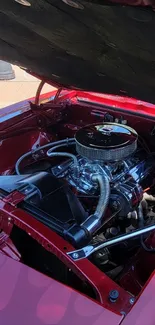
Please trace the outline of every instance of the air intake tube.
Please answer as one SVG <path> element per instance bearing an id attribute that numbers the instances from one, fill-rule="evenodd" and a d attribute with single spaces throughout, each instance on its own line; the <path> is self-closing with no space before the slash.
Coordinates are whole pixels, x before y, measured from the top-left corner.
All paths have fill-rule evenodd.
<path id="1" fill-rule="evenodd" d="M 67 231 L 66 236 L 66 237 L 74 246 L 79 247 L 89 242 L 94 234 L 102 225 L 102 221 L 109 201 L 110 193 L 110 186 L 109 181 L 107 175 L 93 174 L 92 176 L 92 180 L 94 183 L 98 183 L 100 190 L 100 195 L 98 203 L 94 214 L 89 216 L 81 225 L 74 225 Z"/>

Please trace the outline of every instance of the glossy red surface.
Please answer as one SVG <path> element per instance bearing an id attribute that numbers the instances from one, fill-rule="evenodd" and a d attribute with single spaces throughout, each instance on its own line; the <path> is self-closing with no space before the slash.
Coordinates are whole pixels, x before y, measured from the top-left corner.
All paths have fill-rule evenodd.
<path id="1" fill-rule="evenodd" d="M 7 234 L 3 231 L 0 234 L 0 249 L 1 253 L 6 254 L 4 255 L 8 256 L 17 261 L 20 261 L 21 257 L 20 253 L 17 250 L 15 246 L 10 239 Z"/>
<path id="2" fill-rule="evenodd" d="M 121 324 L 124 325 L 132 325 L 130 324 L 137 325 L 154 325 L 155 321 L 155 307 L 154 309 L 155 303 L 155 273 L 154 271 L 151 278 L 146 285 L 141 295 L 135 304 L 130 312 L 125 319 Z"/>
<path id="3" fill-rule="evenodd" d="M 131 293 L 132 291 L 132 294 L 137 296 L 143 288 L 148 279 L 154 271 L 155 269 L 155 254 L 146 252 L 143 248 L 141 248 L 128 264 L 125 274 L 121 277 L 119 282 L 121 286 L 127 290 L 128 291 L 129 289 Z M 145 243 L 148 247 L 154 247 L 155 245 L 155 233 L 151 233 L 148 237 Z"/>
<path id="4" fill-rule="evenodd" d="M 62 91 L 61 96 L 56 98 L 56 102 L 54 104 L 50 102 L 39 107 L 32 105 L 31 108 L 26 105 L 26 109 L 13 106 L 12 109 L 2 110 L 0 114 L 0 141 L 1 139 L 0 153 L 4 158 L 0 163 L 0 173 L 5 174 L 10 174 L 14 169 L 14 165 L 16 161 L 22 154 L 43 144 L 57 139 L 59 134 L 59 138 L 70 137 L 82 126 L 90 123 L 103 121 L 104 115 L 108 112 L 118 119 L 126 119 L 130 125 L 143 135 L 146 141 L 149 139 L 150 146 L 154 144 L 154 136 L 150 137 L 154 129 L 155 121 L 155 106 L 148 103 L 146 103 L 129 98 L 124 98 L 112 96 L 72 91 L 73 92 Z M 126 279 L 122 287 L 115 283 L 88 260 L 82 260 L 74 263 L 65 253 L 72 250 L 74 248 L 58 235 L 25 212 L 16 207 L 16 204 L 23 199 L 16 191 L 12 197 L 8 197 L 0 200 L 1 228 L 9 235 L 13 224 L 24 230 L 37 241 L 46 249 L 54 254 L 70 268 L 74 271 L 79 278 L 90 283 L 96 294 L 97 300 L 104 306 L 116 312 L 128 313 L 131 307 L 129 300 L 131 296 L 124 288 L 133 293 L 136 281 L 138 282 L 139 278 L 136 274 L 134 279 L 130 278 L 130 286 L 127 285 L 128 279 Z M 119 290 L 119 298 L 115 304 L 110 303 L 108 298 L 109 292 L 113 289 Z M 141 286 L 137 289 L 136 294 L 140 292 Z M 128 268 L 126 275 L 130 272 Z M 147 128 L 147 135 L 144 133 Z M 56 94 L 52 92 L 52 97 Z M 31 163 L 30 160 L 25 163 Z"/>
<path id="5" fill-rule="evenodd" d="M 64 325 L 105 325 L 119 325 L 122 319 L 122 316 L 111 312 L 103 307 L 84 296 L 44 275 L 39 273 L 32 269 L 1 254 L 0 255 L 0 286 L 1 290 L 0 297 L 0 323 L 4 325 L 57 325 L 55 324 Z"/>
<path id="6" fill-rule="evenodd" d="M 103 105 L 105 106 L 100 109 L 103 111 L 107 111 L 105 110 L 109 108 L 112 112 L 116 109 L 117 112 L 117 108 L 121 110 L 122 108 L 122 110 L 125 115 L 128 111 L 130 112 L 142 114 L 146 114 L 148 116 L 155 116 L 155 105 L 150 103 L 139 100 L 137 100 L 133 98 L 123 97 L 123 93 L 122 92 L 122 96 L 118 96 L 102 94 L 101 94 L 82 92 L 78 91 L 80 92 L 73 92 L 69 95 L 76 101 L 75 98 L 80 99 L 81 102 L 86 102 L 84 103 L 91 104 Z M 97 106 L 96 109 L 97 111 Z"/>
<path id="7" fill-rule="evenodd" d="M 11 222 L 27 232 L 30 236 L 39 242 L 42 246 L 55 255 L 72 270 L 80 279 L 89 283 L 92 287 L 96 295 L 96 299 L 102 304 L 106 307 L 111 309 L 117 312 L 128 312 L 131 307 L 129 300 L 131 296 L 109 278 L 88 260 L 86 259 L 75 262 L 71 259 L 70 259 L 66 253 L 74 249 L 71 245 L 53 231 L 42 224 L 24 211 L 14 207 L 11 203 L 6 203 L 7 199 L 5 197 L 5 201 L 0 200 L 0 208 L 1 216 L 2 220 L 11 219 Z M 119 297 L 115 304 L 111 303 L 109 300 L 109 292 L 115 289 L 119 291 Z"/>

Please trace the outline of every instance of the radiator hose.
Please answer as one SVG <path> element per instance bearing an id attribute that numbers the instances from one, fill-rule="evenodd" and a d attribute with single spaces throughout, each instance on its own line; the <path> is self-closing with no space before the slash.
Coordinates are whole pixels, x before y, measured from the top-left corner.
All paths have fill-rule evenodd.
<path id="1" fill-rule="evenodd" d="M 75 246 L 80 247 L 85 244 L 92 239 L 92 237 L 96 231 L 98 231 L 102 225 L 102 221 L 104 217 L 107 206 L 109 201 L 110 193 L 110 186 L 108 178 L 106 175 L 94 174 L 92 176 L 92 180 L 94 183 L 98 183 L 100 191 L 100 195 L 98 203 L 95 211 L 93 215 L 91 215 L 80 225 L 74 225 L 66 232 L 66 236 L 68 240 L 72 242 Z"/>

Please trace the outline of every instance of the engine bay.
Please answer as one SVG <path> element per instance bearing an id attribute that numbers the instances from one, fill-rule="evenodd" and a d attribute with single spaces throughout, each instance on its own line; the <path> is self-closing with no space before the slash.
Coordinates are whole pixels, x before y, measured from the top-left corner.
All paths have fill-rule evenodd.
<path id="1" fill-rule="evenodd" d="M 152 153 L 147 154 L 143 148 L 137 146 L 138 135 L 136 131 L 127 126 L 115 123 L 105 123 L 103 124 L 93 124 L 80 129 L 75 135 L 75 138 L 61 140 L 49 144 L 50 149 L 47 150 L 46 155 L 51 158 L 51 167 L 50 171 L 25 177 L 12 176 L 12 186 L 13 184 L 13 177 L 16 185 L 14 189 L 21 191 L 22 185 L 27 193 L 26 203 L 36 210 L 34 214 L 36 214 L 37 208 L 41 210 L 47 225 L 49 220 L 49 226 L 59 233 L 75 247 L 82 247 L 82 245 L 87 244 L 103 235 L 103 240 L 110 238 L 125 232 L 131 227 L 140 227 L 144 226 L 144 221 L 139 214 L 143 211 L 142 203 L 146 207 L 150 197 L 143 193 L 144 189 L 150 187 L 150 174 L 152 176 L 155 166 L 155 160 Z M 20 165 L 26 154 L 19 158 L 15 166 L 16 174 L 20 174 Z M 61 163 L 53 166 L 52 158 L 56 158 L 65 160 Z M 5 177 L 5 184 L 3 189 L 8 190 L 7 177 Z M 85 146 L 77 141 L 80 137 Z M 95 238 L 94 236 L 98 231 L 102 231 Z M 61 201 L 61 208 L 59 209 L 59 201 Z M 65 213 L 61 213 L 62 206 Z M 46 213 L 51 218 L 46 218 Z M 111 227 L 107 229 L 109 222 Z M 44 150 L 44 146 L 39 149 Z"/>
<path id="2" fill-rule="evenodd" d="M 155 230 L 155 191 L 154 187 L 155 173 L 154 132 L 154 119 L 139 115 L 135 116 L 130 112 L 123 113 L 116 109 L 109 108 L 105 113 L 105 108 L 96 108 L 94 104 L 80 103 L 72 103 L 67 101 L 65 108 L 61 106 L 59 116 L 57 107 L 47 104 L 48 120 L 50 111 L 56 119 L 47 129 L 39 127 L 39 136 L 33 145 L 26 151 L 24 145 L 24 153 L 20 155 L 19 150 L 12 169 L 7 166 L 6 170 L 0 173 L 0 194 L 2 202 L 12 205 L 13 194 L 18 193 L 16 205 L 20 210 L 29 215 L 41 225 L 45 226 L 56 234 L 72 247 L 71 251 L 66 245 L 64 254 L 74 263 L 80 263 L 86 259 L 115 283 L 133 296 L 139 294 L 155 267 L 155 238 L 153 230 Z M 58 261 L 51 264 L 52 259 L 50 250 L 42 243 L 43 253 L 33 253 L 32 244 L 35 248 L 36 235 L 30 235 L 31 231 L 26 231 L 19 221 L 19 215 L 18 220 L 11 228 L 9 236 L 18 251 L 23 261 L 45 273 L 56 277 Z M 67 281 L 62 273 L 58 279 L 74 287 L 71 277 L 72 267 L 67 267 Z M 33 264 L 34 256 L 43 256 L 44 263 L 38 261 L 39 257 L 35 259 L 35 264 Z M 142 265 L 145 271 L 141 277 L 140 272 Z M 6 145 L 10 138 L 6 138 L 2 144 Z M 1 221 L 1 230 L 6 229 Z M 40 143 L 41 133 L 44 144 Z M 86 292 L 88 291 L 80 287 L 80 291 Z M 151 261 L 150 266 L 147 267 L 147 261 Z M 136 271 L 135 281 L 132 279 Z M 142 128 L 146 123 L 147 129 Z M 47 251 L 49 255 L 45 258 Z M 29 133 L 26 134 L 28 140 Z"/>

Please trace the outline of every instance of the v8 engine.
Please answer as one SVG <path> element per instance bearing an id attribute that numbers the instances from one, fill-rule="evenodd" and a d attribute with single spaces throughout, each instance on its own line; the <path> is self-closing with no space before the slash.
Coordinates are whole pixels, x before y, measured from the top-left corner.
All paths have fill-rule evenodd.
<path id="1" fill-rule="evenodd" d="M 80 127 L 73 138 L 67 138 L 46 144 L 26 153 L 17 160 L 15 167 L 16 175 L 0 176 L 0 193 L 3 197 L 7 196 L 7 201 L 11 198 L 13 192 L 21 193 L 20 200 L 20 208 L 72 244 L 77 250 L 67 253 L 71 259 L 76 260 L 90 256 L 92 262 L 105 272 L 110 272 L 111 277 L 117 276 L 129 258 L 134 256 L 136 247 L 144 246 L 145 233 L 155 229 L 154 220 L 154 205 L 155 199 L 152 191 L 153 181 L 155 174 L 155 163 L 154 154 L 146 149 L 136 131 L 127 125 L 107 122 L 101 124 L 94 124 Z M 41 168 L 41 161 L 46 162 L 46 168 Z M 27 164 L 26 160 L 33 163 Z"/>
<path id="2" fill-rule="evenodd" d="M 124 125 L 113 123 L 106 123 L 102 124 L 94 124 L 82 128 L 75 134 L 75 141 L 77 156 L 66 152 L 54 152 L 59 147 L 54 147 L 48 150 L 47 155 L 50 157 L 66 156 L 70 159 L 52 168 L 52 172 L 55 177 L 66 179 L 67 183 L 75 190 L 77 194 L 81 193 L 81 197 L 87 196 L 87 198 L 96 196 L 99 199 L 96 211 L 91 215 L 78 227 L 75 225 L 71 227 L 67 234 L 69 239 L 74 242 L 77 246 L 82 244 L 85 238 L 88 242 L 95 232 L 110 221 L 113 216 L 126 219 L 130 217 L 132 212 L 136 210 L 143 197 L 143 189 L 150 185 L 150 181 L 151 169 L 153 172 L 155 165 L 155 161 L 151 155 L 147 155 L 144 150 L 137 146 L 138 138 L 136 131 L 129 127 Z"/>
<path id="3" fill-rule="evenodd" d="M 138 135 L 135 130 L 125 125 L 114 123 L 105 123 L 101 124 L 94 124 L 82 127 L 76 133 L 74 138 L 66 139 L 47 144 L 36 149 L 36 152 L 46 148 L 44 155 L 50 159 L 51 165 L 46 172 L 32 173 L 28 175 L 21 175 L 19 166 L 25 158 L 32 154 L 31 152 L 24 154 L 17 162 L 15 167 L 17 175 L 0 177 L 0 188 L 9 193 L 16 189 L 21 192 L 26 196 L 22 206 L 35 217 L 58 233 L 78 248 L 89 243 L 97 238 L 96 236 L 103 234 L 104 238 L 114 237 L 128 232 L 131 225 L 139 229 L 144 225 L 144 220 L 141 213 L 141 202 L 144 201 L 144 190 L 151 185 L 155 166 L 155 160 L 152 154 L 147 152 L 138 142 Z"/>

